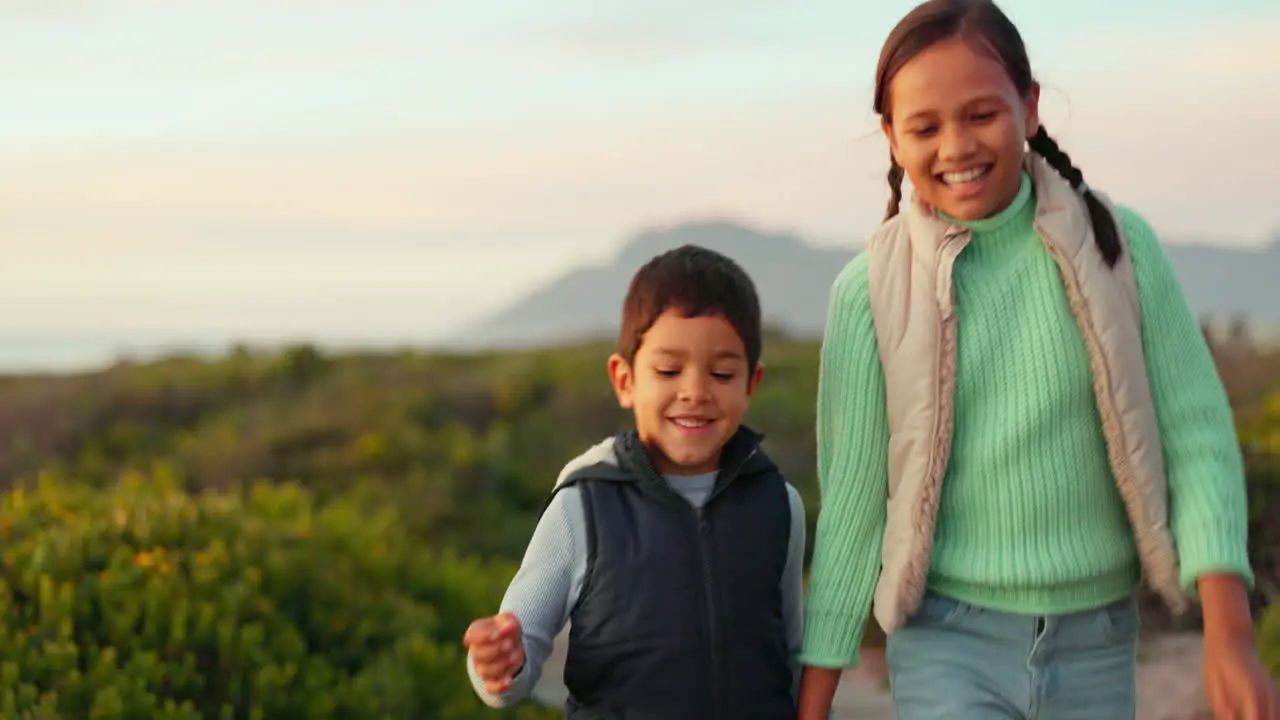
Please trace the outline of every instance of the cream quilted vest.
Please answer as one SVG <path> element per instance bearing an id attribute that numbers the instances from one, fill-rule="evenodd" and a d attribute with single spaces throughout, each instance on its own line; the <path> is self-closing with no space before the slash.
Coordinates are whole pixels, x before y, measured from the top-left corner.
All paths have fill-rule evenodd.
<path id="1" fill-rule="evenodd" d="M 955 259 L 970 240 L 969 231 L 947 223 L 914 200 L 874 232 L 867 245 L 871 304 L 885 380 L 889 429 L 887 525 L 883 544 L 882 567 L 874 597 L 874 615 L 885 632 L 892 632 L 918 607 L 925 589 L 941 487 L 949 458 L 953 417 L 957 326 L 951 273 Z M 1127 249 L 1114 269 L 1108 268 L 1095 243 L 1087 210 L 1081 196 L 1039 156 L 1028 152 L 1026 164 L 1036 191 L 1035 229 L 1058 265 L 1071 307 L 1088 352 L 1111 467 L 1132 527 L 1146 582 L 1178 613 L 1188 605 L 1179 583 L 1178 561 L 1167 523 L 1167 489 L 1162 448 L 1145 369 L 1140 327 L 1138 294 Z M 1104 195 L 1092 191 L 1110 207 Z"/>

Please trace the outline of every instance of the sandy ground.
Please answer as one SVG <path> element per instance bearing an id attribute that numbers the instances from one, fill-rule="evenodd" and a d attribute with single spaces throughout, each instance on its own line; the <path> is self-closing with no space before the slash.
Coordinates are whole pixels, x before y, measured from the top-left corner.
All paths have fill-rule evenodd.
<path id="1" fill-rule="evenodd" d="M 1139 703 L 1137 720 L 1208 720 L 1201 679 L 1201 637 L 1197 634 L 1170 634 L 1146 640 L 1141 651 L 1138 677 Z M 880 678 L 868 670 L 861 669 L 849 672 L 841 682 L 834 707 L 834 718 L 838 720 L 893 720 L 892 704 Z M 534 694 L 542 702 L 555 706 L 561 705 L 566 693 L 561 681 L 566 635 L 557 638 L 556 645 Z M 870 668 L 877 664 L 873 658 L 865 664 Z"/>

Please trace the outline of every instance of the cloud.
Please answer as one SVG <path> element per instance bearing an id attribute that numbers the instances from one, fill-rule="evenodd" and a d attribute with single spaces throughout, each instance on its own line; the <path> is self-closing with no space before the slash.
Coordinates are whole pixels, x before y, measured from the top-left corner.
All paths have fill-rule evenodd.
<path id="1" fill-rule="evenodd" d="M 661 0 L 652 16 L 627 4 L 563 6 L 520 27 L 453 14 L 464 28 L 444 47 L 414 38 L 420 28 L 402 21 L 390 35 L 359 28 L 343 34 L 340 13 L 275 45 L 261 27 L 251 54 L 206 47 L 172 55 L 174 83 L 197 78 L 185 95 L 149 75 L 137 81 L 152 97 L 174 103 L 203 97 L 208 134 L 196 141 L 161 123 L 129 125 L 165 112 L 126 93 L 77 106 L 74 141 L 8 139 L 0 148 L 0 207 L 7 263 L 0 270 L 0 329 L 197 328 L 269 333 L 381 322 L 385 332 L 441 329 L 493 308 L 574 264 L 610 255 L 633 228 L 697 216 L 730 216 L 831 241 L 856 242 L 879 220 L 886 198 L 886 150 L 868 106 L 874 56 L 896 10 L 847 28 L 835 19 L 808 35 L 772 0 L 732 9 L 725 0 L 688 6 L 689 23 L 674 0 Z M 1028 41 L 1047 90 L 1045 121 L 1092 183 L 1145 213 L 1161 232 L 1246 241 L 1276 227 L 1280 193 L 1273 181 L 1280 113 L 1278 56 L 1269 49 L 1279 26 L 1258 22 L 1101 33 L 1045 34 Z M 85 60 L 41 80 L 79 92 L 104 73 Z M 232 86 L 258 63 L 269 78 L 251 93 L 215 92 L 212 79 Z M 26 103 L 31 122 L 52 123 L 65 117 L 59 109 Z M 380 94 L 366 93 L 374 76 L 403 73 Z M 22 111 L 9 83 L 4 124 Z M 361 114 L 336 118 L 330 111 L 342 104 L 358 106 Z M 334 101 L 314 106 L 299 86 Z M 610 61 L 584 62 L 593 44 Z M 292 12 L 286 4 L 271 4 L 277 22 Z M 549 54 L 551 37 L 573 50 Z M 313 112 L 312 125 L 283 109 Z M 337 59 L 337 50 L 362 50 L 352 60 Z M 474 40 L 470 54 L 451 51 Z"/>
<path id="2" fill-rule="evenodd" d="M 105 4 L 88 0 L 0 0 L 0 17 L 11 19 L 39 19 L 82 18 L 87 15 L 100 14 L 109 14 L 119 11 L 121 3 L 114 9 L 107 8 Z"/>
<path id="3" fill-rule="evenodd" d="M 1150 211 L 1159 225 L 1175 233 L 1190 232 L 1240 239 L 1257 236 L 1280 219 L 1280 188 L 1272 181 L 1280 146 L 1273 129 L 1280 125 L 1280 95 L 1259 89 L 1280 85 L 1280 55 L 1274 51 L 1274 38 L 1280 31 L 1280 20 L 1261 19 L 1253 22 L 1207 22 L 1195 28 L 1183 25 L 1158 26 L 1138 37 L 1114 31 L 1098 32 L 1090 43 L 1099 49 L 1085 62 L 1050 61 L 1037 68 L 1048 87 L 1042 100 L 1042 119 L 1096 186 L 1114 188 L 1121 198 Z"/>
<path id="4" fill-rule="evenodd" d="M 857 45 L 868 17 L 883 11 L 872 8 L 861 10 L 862 20 L 846 25 L 840 22 L 850 11 L 834 0 L 805 3 L 803 9 L 782 0 L 703 0 L 691 3 L 678 0 L 653 0 L 645 3 L 583 4 L 582 11 L 548 27 L 545 32 L 536 34 L 530 48 L 548 51 L 557 57 L 620 64 L 639 64 L 681 62 L 710 53 L 723 53 L 740 57 L 761 53 L 776 54 L 811 51 L 818 45 L 849 47 L 850 39 Z M 829 24 L 814 21 L 824 15 L 835 21 Z"/>
<path id="5" fill-rule="evenodd" d="M 366 241 L 388 253 L 454 253 L 463 245 L 516 246 L 531 238 L 551 246 L 557 257 L 602 252 L 636 226 L 698 214 L 728 214 L 773 226 L 793 226 L 823 237 L 860 237 L 877 221 L 884 203 L 885 147 L 867 107 L 869 91 L 832 75 L 804 85 L 781 71 L 777 77 L 758 78 L 756 93 L 697 95 L 698 85 L 648 85 L 618 73 L 614 95 L 584 96 L 569 86 L 535 113 L 496 104 L 503 111 L 363 138 L 194 144 L 137 141 L 26 149 L 0 147 L 0 214 L 7 230 L 18 230 L 47 247 L 165 252 L 224 246 L 226 255 L 276 257 L 310 243 L 310 251 L 329 258 Z M 1280 125 L 1280 98 L 1254 89 L 1275 87 L 1280 60 L 1268 50 L 1272 28 L 1208 27 L 1205 32 L 1169 31 L 1121 46 L 1101 37 L 1094 63 L 1046 64 L 1045 121 L 1093 183 L 1146 210 L 1158 226 L 1173 231 L 1256 234 L 1275 226 L 1280 198 L 1272 177 L 1280 146 L 1272 129 Z M 810 67 L 811 59 L 796 61 L 789 73 Z"/>
<path id="6" fill-rule="evenodd" d="M 150 222 L 145 216 L 106 224 L 72 216 L 60 223 L 5 225 L 6 263 L 0 270 L 0 335 L 27 332 L 188 335 L 255 334 L 266 336 L 296 333 L 326 335 L 433 335 L 469 321 L 549 278 L 581 254 L 580 247 L 557 245 L 557 238 L 535 235 L 496 243 L 492 237 L 427 233 L 386 233 L 375 230 L 283 224 L 272 226 Z"/>
<path id="7" fill-rule="evenodd" d="M 118 223 L 141 217 L 153 224 L 297 224 L 315 227 L 333 226 L 381 232 L 490 230 L 522 233 L 612 225 L 612 235 L 624 232 L 635 216 L 680 211 L 692 204 L 780 206 L 788 195 L 775 193 L 772 183 L 813 172 L 811 164 L 830 165 L 849 141 L 843 113 L 816 105 L 810 110 L 750 104 L 740 109 L 751 118 L 735 119 L 739 107 L 723 113 L 667 113 L 622 124 L 565 121 L 559 125 L 476 129 L 442 137 L 409 135 L 379 142 L 313 144 L 293 147 L 193 148 L 135 146 L 110 150 L 0 152 L 0 213 L 11 223 L 44 223 L 71 216 L 85 223 Z"/>

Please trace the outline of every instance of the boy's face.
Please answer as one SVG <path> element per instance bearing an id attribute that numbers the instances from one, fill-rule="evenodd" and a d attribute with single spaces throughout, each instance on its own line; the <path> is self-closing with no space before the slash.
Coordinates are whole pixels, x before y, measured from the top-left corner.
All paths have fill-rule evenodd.
<path id="1" fill-rule="evenodd" d="M 738 429 L 764 369 L 760 366 L 750 373 L 744 343 L 731 324 L 718 315 L 685 318 L 676 311 L 665 311 L 645 334 L 632 365 L 616 354 L 609 361 L 609 373 L 621 406 L 633 410 L 640 439 L 648 449 L 658 472 L 687 476 L 718 470 L 721 450 Z"/>

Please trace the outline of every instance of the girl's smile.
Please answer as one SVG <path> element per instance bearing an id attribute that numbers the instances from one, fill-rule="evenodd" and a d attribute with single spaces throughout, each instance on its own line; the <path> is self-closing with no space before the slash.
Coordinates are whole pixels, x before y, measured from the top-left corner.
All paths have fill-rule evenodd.
<path id="1" fill-rule="evenodd" d="M 938 181 L 946 186 L 953 196 L 958 200 L 962 200 L 978 196 L 987 189 L 987 181 L 994 164 L 985 163 L 960 171 L 940 173 L 934 176 Z"/>
<path id="2" fill-rule="evenodd" d="M 920 198 L 936 209 L 964 221 L 995 215 L 1017 196 L 1026 141 L 1038 125 L 1038 87 L 1022 95 L 996 57 L 975 40 L 962 35 L 936 43 L 906 62 L 896 73 L 889 91 L 891 111 L 883 125 L 896 161 L 902 166 Z"/>

